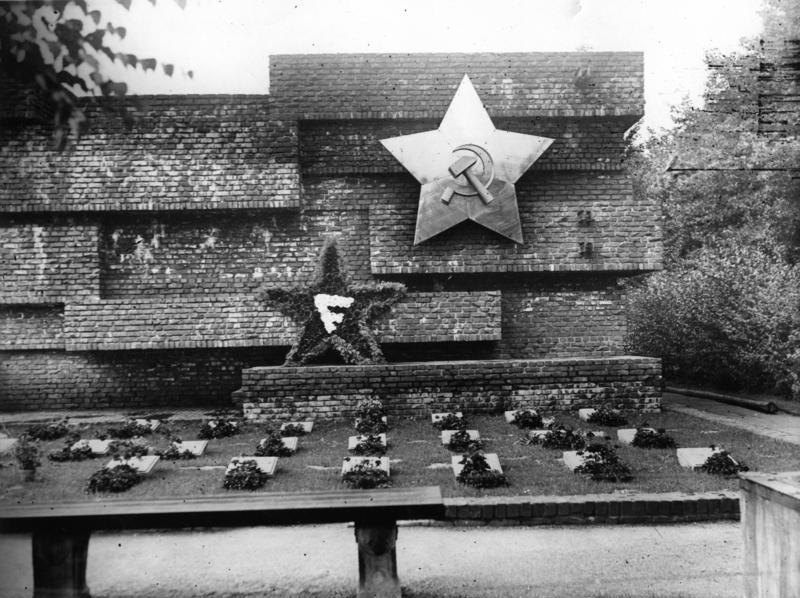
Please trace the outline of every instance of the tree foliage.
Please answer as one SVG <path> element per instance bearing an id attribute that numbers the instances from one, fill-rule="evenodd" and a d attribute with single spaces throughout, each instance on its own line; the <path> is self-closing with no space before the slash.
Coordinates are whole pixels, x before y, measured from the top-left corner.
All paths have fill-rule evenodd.
<path id="1" fill-rule="evenodd" d="M 110 63 L 117 63 L 129 68 L 155 71 L 159 63 L 155 58 L 141 58 L 136 55 L 115 51 L 115 40 L 125 39 L 128 30 L 105 19 L 100 10 L 90 9 L 85 0 L 37 0 L 0 3 L 0 73 L 5 79 L 42 92 L 53 113 L 55 143 L 60 149 L 64 148 L 70 134 L 78 138 L 86 125 L 86 117 L 77 102 L 77 95 L 100 95 L 120 98 L 127 93 L 127 84 L 112 79 L 104 72 Z M 169 77 L 174 73 L 174 65 L 161 63 L 161 69 Z M 130 9 L 132 0 L 116 0 L 118 4 Z M 174 0 L 183 8 L 187 0 Z"/>

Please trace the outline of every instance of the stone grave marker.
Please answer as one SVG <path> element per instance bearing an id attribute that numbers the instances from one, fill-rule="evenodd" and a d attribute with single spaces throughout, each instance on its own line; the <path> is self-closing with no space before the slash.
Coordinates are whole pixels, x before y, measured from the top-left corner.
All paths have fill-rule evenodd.
<path id="1" fill-rule="evenodd" d="M 535 429 L 533 430 L 528 430 L 527 433 L 528 438 L 535 440 L 540 440 L 544 438 L 550 430 L 546 429 Z"/>
<path id="2" fill-rule="evenodd" d="M 449 445 L 452 435 L 458 432 L 458 430 L 443 430 L 441 433 L 441 441 L 443 445 Z M 478 430 L 466 430 L 471 440 L 480 440 L 480 435 Z"/>
<path id="3" fill-rule="evenodd" d="M 624 444 L 629 445 L 632 443 L 636 434 L 639 429 L 636 428 L 617 429 L 617 436 L 619 441 Z M 649 431 L 656 434 L 656 430 L 652 428 L 647 427 L 645 428 L 641 428 L 642 430 Z"/>
<path id="4" fill-rule="evenodd" d="M 282 437 L 282 443 L 284 447 L 293 452 L 296 452 L 298 446 L 299 438 L 295 436 L 290 437 Z"/>
<path id="5" fill-rule="evenodd" d="M 242 456 L 238 457 L 233 457 L 230 461 L 228 466 L 226 469 L 226 473 L 232 469 L 241 462 L 248 461 L 255 461 L 258 469 L 264 473 L 270 476 L 274 475 L 277 468 L 278 458 L 276 457 L 262 456 Z"/>
<path id="6" fill-rule="evenodd" d="M 502 474 L 502 468 L 497 453 L 485 453 L 484 456 L 491 470 Z M 464 455 L 456 455 L 451 457 L 451 464 L 455 477 L 458 477 L 464 466 L 459 462 L 463 459 Z"/>
<path id="7" fill-rule="evenodd" d="M 362 441 L 367 439 L 368 435 L 357 435 L 348 437 L 348 450 L 352 451 Z M 387 436 L 385 433 L 381 433 L 373 436 L 380 437 L 380 441 L 383 446 L 387 446 Z"/>
<path id="8" fill-rule="evenodd" d="M 75 442 L 71 447 L 72 450 L 76 450 L 85 446 L 88 446 L 94 455 L 104 455 L 108 453 L 110 446 L 111 440 L 89 439 L 82 439 Z"/>
<path id="9" fill-rule="evenodd" d="M 291 425 L 298 426 L 302 427 L 306 434 L 311 433 L 314 423 L 313 421 L 294 421 L 292 422 L 287 422 L 282 424 L 280 430 L 285 430 L 287 426 Z"/>
<path id="10" fill-rule="evenodd" d="M 151 419 L 150 420 L 146 419 L 136 419 L 134 420 L 137 425 L 149 427 L 151 431 L 155 431 L 159 427 L 161 423 L 159 420 Z"/>
<path id="11" fill-rule="evenodd" d="M 0 455 L 4 456 L 13 454 L 13 452 L 18 440 L 15 438 L 9 438 L 0 438 Z"/>
<path id="12" fill-rule="evenodd" d="M 449 412 L 431 413 L 432 423 L 437 423 L 452 413 L 454 415 L 459 419 L 463 418 L 463 413 L 459 411 L 460 412 Z"/>
<path id="13" fill-rule="evenodd" d="M 564 451 L 562 457 L 565 464 L 573 472 L 576 468 L 585 463 L 585 457 L 577 451 Z"/>
<path id="14" fill-rule="evenodd" d="M 173 443 L 176 447 L 178 451 L 182 451 L 187 450 L 197 457 L 202 456 L 208 444 L 208 440 L 196 440 L 192 441 L 187 441 L 175 442 Z"/>
<path id="15" fill-rule="evenodd" d="M 690 469 L 696 469 L 702 466 L 712 454 L 723 451 L 721 448 L 701 447 L 697 447 L 693 448 L 678 448 L 676 451 L 679 463 L 682 467 Z"/>
<path id="16" fill-rule="evenodd" d="M 150 455 L 138 457 L 132 457 L 128 459 L 112 459 L 106 466 L 107 470 L 120 465 L 126 464 L 132 467 L 142 474 L 147 474 L 151 472 L 160 459 L 160 456 Z"/>
<path id="17" fill-rule="evenodd" d="M 588 421 L 589 419 L 597 410 L 593 408 L 583 408 L 578 410 L 579 418 L 583 421 Z"/>
<path id="18" fill-rule="evenodd" d="M 390 475 L 390 459 L 386 457 L 351 456 L 344 458 L 341 473 L 343 475 L 352 470 L 357 464 L 367 463 L 386 472 L 387 475 Z"/>

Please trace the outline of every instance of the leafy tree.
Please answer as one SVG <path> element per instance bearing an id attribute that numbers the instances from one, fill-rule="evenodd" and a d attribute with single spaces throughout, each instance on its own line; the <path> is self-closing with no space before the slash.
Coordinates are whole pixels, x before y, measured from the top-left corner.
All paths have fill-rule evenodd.
<path id="1" fill-rule="evenodd" d="M 120 98 L 127 93 L 127 84 L 113 80 L 104 73 L 103 63 L 106 59 L 131 68 L 141 67 L 145 71 L 157 69 L 158 61 L 153 58 L 140 58 L 135 55 L 115 51 L 113 38 L 123 39 L 127 32 L 125 26 L 116 26 L 103 18 L 100 10 L 90 10 L 85 0 L 37 0 L 0 3 L 0 74 L 6 81 L 12 80 L 25 87 L 39 90 L 50 104 L 54 115 L 54 137 L 56 145 L 61 149 L 65 147 L 69 134 L 78 137 L 86 126 L 86 117 L 76 101 L 77 94 L 110 96 Z M 166 75 L 172 76 L 175 65 L 162 63 L 161 68 Z M 115 0 L 129 10 L 132 0 Z M 175 0 L 182 9 L 187 0 Z"/>

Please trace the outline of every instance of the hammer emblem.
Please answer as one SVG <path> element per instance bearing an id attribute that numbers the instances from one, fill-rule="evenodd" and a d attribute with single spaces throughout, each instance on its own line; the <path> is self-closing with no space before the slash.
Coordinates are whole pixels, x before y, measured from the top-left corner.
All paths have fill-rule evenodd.
<path id="1" fill-rule="evenodd" d="M 483 184 L 471 170 L 478 160 L 478 156 L 462 156 L 450 165 L 448 169 L 453 178 L 455 178 L 463 174 L 484 202 L 488 204 L 493 201 L 493 197 Z M 455 191 L 452 185 L 449 185 L 442 194 L 441 199 L 443 203 L 449 204 Z"/>

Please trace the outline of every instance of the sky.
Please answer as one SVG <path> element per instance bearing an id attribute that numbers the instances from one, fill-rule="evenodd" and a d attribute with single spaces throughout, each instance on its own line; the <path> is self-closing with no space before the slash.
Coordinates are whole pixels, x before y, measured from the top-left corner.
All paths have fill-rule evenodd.
<path id="1" fill-rule="evenodd" d="M 113 45 L 120 51 L 157 59 L 177 66 L 173 76 L 118 67 L 114 74 L 129 84 L 129 93 L 234 93 L 261 94 L 269 92 L 268 56 L 283 53 L 463 52 L 606 51 L 644 51 L 645 59 L 646 124 L 655 128 L 669 126 L 670 108 L 687 96 L 695 105 L 699 104 L 705 78 L 703 58 L 707 50 L 736 51 L 742 38 L 757 36 L 760 30 L 759 0 L 411 0 L 389 2 L 369 0 L 188 0 L 182 10 L 174 0 L 134 1 L 129 11 L 109 0 L 90 0 L 89 7 L 101 10 L 105 19 L 127 28 L 127 36 Z"/>

